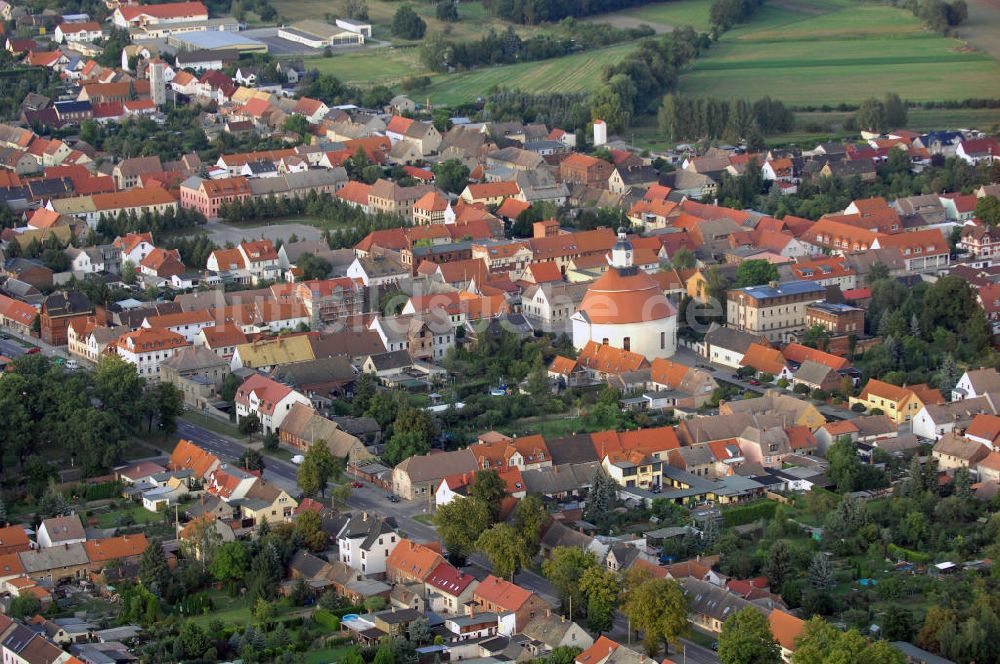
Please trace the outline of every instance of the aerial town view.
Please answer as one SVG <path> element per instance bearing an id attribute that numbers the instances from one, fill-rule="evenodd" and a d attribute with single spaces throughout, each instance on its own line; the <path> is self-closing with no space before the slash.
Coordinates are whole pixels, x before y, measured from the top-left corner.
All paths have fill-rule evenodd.
<path id="1" fill-rule="evenodd" d="M 0 0 L 0 650 L 3 664 L 1000 664 L 1000 0 Z"/>

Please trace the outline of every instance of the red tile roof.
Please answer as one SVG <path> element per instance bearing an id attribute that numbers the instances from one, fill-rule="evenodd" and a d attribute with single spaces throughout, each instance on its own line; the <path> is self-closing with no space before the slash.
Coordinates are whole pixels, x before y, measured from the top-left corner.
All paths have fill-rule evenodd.
<path id="1" fill-rule="evenodd" d="M 532 592 L 515 584 L 495 576 L 490 575 L 482 581 L 474 592 L 474 597 L 506 610 L 515 612 L 533 596 Z"/>

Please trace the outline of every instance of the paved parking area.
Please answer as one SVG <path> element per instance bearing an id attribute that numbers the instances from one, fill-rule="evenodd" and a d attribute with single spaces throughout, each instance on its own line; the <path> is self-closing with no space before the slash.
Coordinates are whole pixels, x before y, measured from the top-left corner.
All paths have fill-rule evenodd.
<path id="1" fill-rule="evenodd" d="M 254 226 L 238 226 L 226 224 L 218 221 L 209 221 L 202 229 L 216 245 L 223 246 L 228 242 L 235 244 L 245 241 L 264 239 L 269 239 L 273 242 L 279 239 L 287 241 L 290 236 L 294 234 L 301 240 L 316 240 L 322 238 L 322 232 L 314 226 L 298 223 L 288 223 Z"/>

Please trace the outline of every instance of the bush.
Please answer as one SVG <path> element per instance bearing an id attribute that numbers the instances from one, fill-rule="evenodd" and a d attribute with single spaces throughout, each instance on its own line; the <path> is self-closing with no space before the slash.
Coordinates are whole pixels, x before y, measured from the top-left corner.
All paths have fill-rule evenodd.
<path id="1" fill-rule="evenodd" d="M 866 407 L 861 403 L 854 403 L 850 408 L 852 412 L 859 413 L 865 413 Z"/>
<path id="2" fill-rule="evenodd" d="M 436 8 L 436 17 L 440 20 L 446 22 L 457 22 L 459 18 L 456 4 L 450 0 L 443 0 L 437 3 Z"/>
<path id="3" fill-rule="evenodd" d="M 793 387 L 793 391 L 797 394 L 803 395 L 808 394 L 810 390 L 808 386 L 802 383 L 798 383 Z"/>
<path id="4" fill-rule="evenodd" d="M 810 394 L 811 398 L 818 401 L 825 401 L 827 397 L 826 392 L 820 389 L 813 389 Z"/>
<path id="5" fill-rule="evenodd" d="M 761 382 L 768 383 L 774 381 L 774 377 L 772 374 L 764 372 L 759 375 L 759 379 Z"/>
<path id="6" fill-rule="evenodd" d="M 787 378 L 780 378 L 776 383 L 777 387 L 784 389 L 785 389 L 789 386 L 789 382 Z"/>

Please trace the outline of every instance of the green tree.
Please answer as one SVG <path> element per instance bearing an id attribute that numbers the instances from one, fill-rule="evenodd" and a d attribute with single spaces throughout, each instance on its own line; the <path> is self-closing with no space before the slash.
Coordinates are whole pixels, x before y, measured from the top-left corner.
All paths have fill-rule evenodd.
<path id="1" fill-rule="evenodd" d="M 584 518 L 589 521 L 596 521 L 614 509 L 618 502 L 618 484 L 601 469 L 597 469 L 595 473 L 584 510 Z"/>
<path id="2" fill-rule="evenodd" d="M 777 267 L 773 264 L 766 260 L 760 259 L 752 259 L 741 262 L 737 271 L 736 282 L 735 286 L 738 288 L 766 284 L 779 279 Z"/>
<path id="3" fill-rule="evenodd" d="M 255 413 L 251 413 L 239 420 L 238 428 L 241 433 L 249 438 L 252 438 L 254 434 L 260 432 L 261 428 L 261 422 L 259 416 Z"/>
<path id="4" fill-rule="evenodd" d="M 783 540 L 777 540 L 770 548 L 764 568 L 764 572 L 767 576 L 771 587 L 780 588 L 793 572 L 793 564 L 790 552 L 787 545 Z"/>
<path id="5" fill-rule="evenodd" d="M 997 226 L 1000 222 L 1000 199 L 993 195 L 989 195 L 978 199 L 975 208 L 975 217 L 982 222 L 992 226 Z"/>
<path id="6" fill-rule="evenodd" d="M 298 471 L 298 477 L 299 483 L 306 495 L 324 495 L 329 482 L 338 478 L 343 471 L 343 459 L 333 456 L 325 440 L 319 439 L 310 446 L 306 453 Z"/>
<path id="7" fill-rule="evenodd" d="M 238 463 L 240 467 L 250 471 L 263 471 L 265 467 L 265 464 L 263 456 L 259 451 L 248 447 L 241 456 Z"/>
<path id="8" fill-rule="evenodd" d="M 304 545 L 314 552 L 322 552 L 327 548 L 328 540 L 327 533 L 323 530 L 322 523 L 322 518 L 316 511 L 308 510 L 299 514 L 295 520 L 295 533 L 302 541 Z"/>
<path id="9" fill-rule="evenodd" d="M 411 408 L 402 408 L 395 417 L 392 436 L 386 445 L 383 456 L 392 466 L 412 456 L 426 454 L 431 448 L 438 435 L 437 428 L 431 415 L 425 411 Z M 376 407 L 383 401 L 381 393 L 372 398 L 372 408 Z"/>
<path id="10" fill-rule="evenodd" d="M 913 614 L 910 610 L 897 604 L 893 603 L 888 606 L 881 624 L 881 637 L 889 641 L 909 641 L 913 636 L 915 627 Z"/>
<path id="11" fill-rule="evenodd" d="M 326 279 L 330 274 L 332 267 L 326 259 L 318 257 L 308 252 L 301 254 L 294 264 L 303 272 L 300 279 L 304 281 L 322 279 Z"/>
<path id="12" fill-rule="evenodd" d="M 438 506 L 434 516 L 434 521 L 438 535 L 447 548 L 450 560 L 456 564 L 464 564 L 465 559 L 475 551 L 477 541 L 482 533 L 490 527 L 492 520 L 490 509 L 481 499 L 472 496 L 465 498 L 457 498 L 446 504 Z"/>
<path id="13" fill-rule="evenodd" d="M 25 595 L 12 598 L 7 611 L 8 614 L 16 618 L 23 619 L 31 618 L 38 614 L 41 609 L 41 603 L 35 596 Z"/>
<path id="14" fill-rule="evenodd" d="M 792 656 L 792 664 L 827 664 L 834 662 L 841 664 L 905 664 L 906 660 L 900 651 L 885 641 L 870 641 L 853 629 L 846 632 L 842 632 L 819 617 L 814 617 L 807 621 L 802 633 L 797 642 L 797 647 Z"/>
<path id="15" fill-rule="evenodd" d="M 529 495 L 519 501 L 513 512 L 513 524 L 524 540 L 528 558 L 532 559 L 538 553 L 543 527 L 548 523 L 550 516 L 540 497 L 536 495 Z"/>
<path id="16" fill-rule="evenodd" d="M 693 252 L 685 247 L 678 249 L 670 259 L 670 263 L 676 270 L 685 270 L 694 268 L 696 264 L 696 259 Z"/>
<path id="17" fill-rule="evenodd" d="M 888 129 L 888 120 L 885 106 L 882 102 L 875 98 L 869 98 L 864 101 L 858 109 L 855 115 L 855 122 L 857 127 L 862 130 L 875 133 L 882 133 Z"/>
<path id="18" fill-rule="evenodd" d="M 136 267 L 131 260 L 127 260 L 122 263 L 121 272 L 122 282 L 127 285 L 131 285 L 135 284 L 137 276 Z"/>
<path id="19" fill-rule="evenodd" d="M 448 193 L 459 194 L 464 190 L 467 185 L 470 172 L 468 167 L 457 159 L 450 159 L 434 165 L 433 170 L 436 182 L 439 187 Z M 454 6 L 452 2 L 447 2 L 447 4 Z"/>
<path id="20" fill-rule="evenodd" d="M 587 621 L 591 630 L 601 633 L 608 631 L 613 627 L 613 621 L 620 599 L 621 581 L 616 573 L 599 565 L 595 565 L 586 569 L 581 576 L 579 583 L 581 592 L 586 598 Z"/>
<path id="21" fill-rule="evenodd" d="M 139 577 L 145 587 L 155 594 L 161 594 L 165 591 L 170 580 L 170 572 L 162 545 L 159 539 L 155 539 L 150 542 L 140 558 Z"/>
<path id="22" fill-rule="evenodd" d="M 298 134 L 301 137 L 306 137 L 309 132 L 309 121 L 305 116 L 297 114 L 290 114 L 284 119 L 283 128 L 285 132 Z"/>
<path id="23" fill-rule="evenodd" d="M 886 124 L 888 128 L 901 128 L 906 126 L 908 117 L 907 104 L 895 93 L 891 92 L 886 94 L 883 104 L 885 111 Z"/>
<path id="24" fill-rule="evenodd" d="M 529 562 L 524 541 L 520 534 L 508 524 L 498 523 L 482 533 L 476 542 L 476 548 L 483 552 L 490 562 L 492 570 L 501 578 L 510 579 L 523 567 Z"/>
<path id="25" fill-rule="evenodd" d="M 634 629 L 643 632 L 643 643 L 648 655 L 652 657 L 659 653 L 661 643 L 677 645 L 680 637 L 687 635 L 690 629 L 687 619 L 687 599 L 676 581 L 669 579 L 652 579 L 644 582 L 628 593 L 622 608 L 624 613 L 628 616 Z"/>
<path id="26" fill-rule="evenodd" d="M 395 12 L 391 26 L 391 31 L 394 36 L 405 39 L 414 40 L 418 40 L 424 37 L 426 30 L 426 24 L 414 10 L 407 5 L 403 5 Z"/>
<path id="27" fill-rule="evenodd" d="M 562 610 L 567 612 L 569 618 L 573 620 L 577 614 L 582 615 L 585 608 L 584 601 L 584 591 L 581 585 L 581 580 L 585 572 L 589 569 L 597 566 L 597 560 L 593 552 L 583 550 L 573 546 L 559 546 L 554 548 L 549 556 L 542 564 L 542 572 L 559 594 Z"/>
<path id="28" fill-rule="evenodd" d="M 723 664 L 778 664 L 782 662 L 780 646 L 773 636 L 767 615 L 754 607 L 747 607 L 728 617 L 723 624 L 718 640 L 718 655 Z"/>
<path id="29" fill-rule="evenodd" d="M 211 641 L 199 625 L 191 620 L 182 623 L 179 634 L 178 639 L 182 645 L 185 658 L 190 659 L 199 659 L 211 645 Z"/>
<path id="30" fill-rule="evenodd" d="M 216 551 L 208 568 L 214 579 L 221 583 L 234 583 L 243 579 L 250 564 L 250 556 L 246 545 L 241 541 L 224 542 Z"/>
<path id="31" fill-rule="evenodd" d="M 477 498 L 488 508 L 490 516 L 490 525 L 498 520 L 503 499 L 508 495 L 506 483 L 495 469 L 484 469 L 476 472 L 475 477 L 468 490 L 469 497 Z"/>

